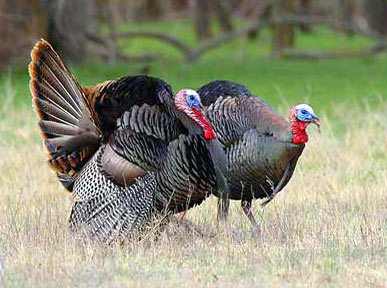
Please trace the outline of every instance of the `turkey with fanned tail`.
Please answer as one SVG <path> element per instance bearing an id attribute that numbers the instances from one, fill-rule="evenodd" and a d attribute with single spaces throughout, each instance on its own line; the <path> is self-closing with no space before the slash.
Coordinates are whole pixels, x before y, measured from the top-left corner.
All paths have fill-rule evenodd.
<path id="1" fill-rule="evenodd" d="M 162 80 L 147 76 L 130 76 L 110 81 L 91 87 L 81 87 L 48 42 L 42 40 L 36 44 L 31 54 L 32 61 L 29 66 L 31 92 L 50 166 L 57 174 L 60 181 L 75 197 L 70 218 L 70 225 L 73 229 L 85 226 L 93 235 L 111 240 L 116 237 L 124 238 L 130 233 L 143 228 L 153 213 L 180 212 L 200 203 L 211 193 L 225 193 L 228 188 L 225 178 L 227 159 L 210 123 L 204 114 L 199 95 L 195 91 L 188 89 L 180 90 L 174 98 L 170 86 Z"/>
<path id="2" fill-rule="evenodd" d="M 298 160 L 308 140 L 306 129 L 311 122 L 319 127 L 321 123 L 311 107 L 306 104 L 295 105 L 290 110 L 288 122 L 264 101 L 256 97 L 243 85 L 229 81 L 215 81 L 200 87 L 198 91 L 203 103 L 207 108 L 206 114 L 214 128 L 218 138 L 223 145 L 228 161 L 228 169 L 226 176 L 230 190 L 227 198 L 234 200 L 241 200 L 243 210 L 254 227 L 259 228 L 251 210 L 252 199 L 266 198 L 262 205 L 269 203 L 277 193 L 281 191 L 289 181 L 292 176 Z M 222 205 L 217 212 L 222 215 L 227 215 L 227 205 Z"/>

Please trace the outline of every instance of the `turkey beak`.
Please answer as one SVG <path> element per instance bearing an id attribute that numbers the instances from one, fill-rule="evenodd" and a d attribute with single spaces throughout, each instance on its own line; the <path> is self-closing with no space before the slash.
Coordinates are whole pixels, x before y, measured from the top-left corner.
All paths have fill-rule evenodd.
<path id="1" fill-rule="evenodd" d="M 320 125 L 320 121 L 318 117 L 317 116 L 313 116 L 310 121 L 311 123 L 315 124 L 318 128 L 319 133 L 321 133 Z"/>

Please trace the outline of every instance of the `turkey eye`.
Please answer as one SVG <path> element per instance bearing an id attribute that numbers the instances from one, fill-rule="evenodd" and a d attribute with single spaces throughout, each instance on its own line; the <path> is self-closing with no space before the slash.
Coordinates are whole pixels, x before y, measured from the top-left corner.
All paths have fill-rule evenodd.
<path id="1" fill-rule="evenodd" d="M 190 100 L 194 100 L 196 98 L 192 95 L 190 95 Z"/>
<path id="2" fill-rule="evenodd" d="M 302 114 L 306 114 L 308 112 L 306 110 L 302 110 L 301 112 Z"/>

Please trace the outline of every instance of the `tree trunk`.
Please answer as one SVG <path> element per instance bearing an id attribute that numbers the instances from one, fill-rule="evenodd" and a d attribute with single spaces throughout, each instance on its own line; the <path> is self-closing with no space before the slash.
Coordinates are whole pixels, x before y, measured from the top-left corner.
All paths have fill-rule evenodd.
<path id="1" fill-rule="evenodd" d="M 156 20 L 160 19 L 163 14 L 163 8 L 160 0 L 145 0 L 141 6 L 137 9 L 136 18 L 138 20 Z"/>
<path id="2" fill-rule="evenodd" d="M 48 40 L 60 54 L 64 57 L 66 61 L 79 62 L 84 61 L 92 52 L 88 44 L 88 40 L 86 36 L 86 32 L 95 30 L 96 22 L 96 16 L 94 2 L 90 0 L 46 0 L 45 5 L 47 12 L 48 21 L 47 32 L 47 36 Z"/>
<path id="3" fill-rule="evenodd" d="M 209 1 L 197 0 L 192 0 L 191 3 L 192 13 L 195 30 L 197 37 L 200 40 L 207 40 L 211 38 L 212 38 L 212 34 L 210 24 L 210 3 Z"/>
<path id="4" fill-rule="evenodd" d="M 95 3 L 96 15 L 97 13 L 98 17 L 97 21 L 103 23 L 107 25 L 109 30 L 113 32 L 113 33 L 117 31 L 115 30 L 124 23 L 124 16 L 123 12 L 126 10 L 121 8 L 122 5 L 123 4 L 117 1 L 101 0 L 100 0 L 96 0 Z"/>
<path id="5" fill-rule="evenodd" d="M 232 1 L 230 0 L 215 0 L 215 6 L 217 11 L 217 15 L 221 29 L 225 32 L 230 32 L 233 30 L 232 19 Z"/>
<path id="6" fill-rule="evenodd" d="M 294 28 L 294 24 L 284 23 L 274 23 L 272 29 L 272 35 L 273 39 L 272 46 L 272 54 L 274 58 L 282 58 L 283 51 L 294 46 L 295 41 Z M 295 4 L 293 0 L 280 0 L 275 5 L 273 11 L 274 18 L 287 17 L 285 16 L 293 15 L 294 13 Z"/>
<path id="7" fill-rule="evenodd" d="M 0 39 L 8 39 L 8 25 L 9 21 L 7 21 L 3 18 L 5 18 L 4 12 L 5 2 L 4 0 L 0 0 Z M 0 45 L 0 74 L 4 69 L 7 63 L 6 61 L 6 57 L 7 51 L 4 44 L 8 44 L 3 41 L 2 45 Z"/>
<path id="8" fill-rule="evenodd" d="M 300 3 L 300 14 L 304 16 L 309 16 L 311 13 L 311 0 L 301 0 Z M 310 24 L 303 23 L 299 25 L 300 31 L 306 33 L 311 33 L 312 31 L 312 25 Z"/>
<path id="9" fill-rule="evenodd" d="M 383 36 L 387 35 L 387 0 L 374 0 L 370 1 L 364 1 L 364 6 L 366 17 L 367 20 L 370 28 L 374 31 Z"/>
<path id="10" fill-rule="evenodd" d="M 353 36 L 354 33 L 353 33 L 352 29 L 349 28 L 353 26 L 353 22 L 354 17 L 353 15 L 355 12 L 355 4 L 353 0 L 340 0 L 341 18 L 339 22 L 340 22 L 344 23 L 344 27 L 342 29 L 347 35 L 348 36 Z"/>
<path id="11" fill-rule="evenodd" d="M 0 37 L 1 41 L 0 48 L 0 68 L 3 72 L 8 65 L 15 65 L 28 62 L 30 50 L 36 39 L 43 37 L 45 37 L 46 25 L 46 20 L 45 13 L 42 13 L 42 3 L 38 0 L 24 0 L 14 1 L 0 0 Z"/>

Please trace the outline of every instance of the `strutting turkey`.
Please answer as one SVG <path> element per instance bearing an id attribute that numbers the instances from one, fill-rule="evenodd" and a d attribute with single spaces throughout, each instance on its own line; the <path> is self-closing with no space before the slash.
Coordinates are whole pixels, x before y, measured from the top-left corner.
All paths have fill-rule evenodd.
<path id="1" fill-rule="evenodd" d="M 213 126 L 218 138 L 223 145 L 228 161 L 228 170 L 226 176 L 230 190 L 229 199 L 236 200 L 241 200 L 243 210 L 254 227 L 259 228 L 251 210 L 252 199 L 268 198 L 262 205 L 269 203 L 277 193 L 281 191 L 289 181 L 292 176 L 298 160 L 308 140 L 306 129 L 309 124 L 313 123 L 320 127 L 320 123 L 318 118 L 311 107 L 306 104 L 297 105 L 292 107 L 289 114 L 289 123 L 264 101 L 252 95 L 248 89 L 240 84 L 228 81 L 214 81 L 199 88 L 198 92 L 202 100 L 203 105 L 207 107 L 207 116 Z M 223 210 L 227 210 L 228 205 L 223 205 Z M 226 216 L 228 211 L 221 211 Z"/>
<path id="2" fill-rule="evenodd" d="M 200 203 L 211 193 L 222 193 L 228 189 L 223 173 L 226 171 L 227 159 L 210 123 L 203 113 L 199 95 L 195 91 L 187 89 L 180 90 L 174 99 L 171 87 L 162 80 L 147 76 L 124 77 L 91 87 L 81 87 L 48 42 L 42 40 L 36 44 L 31 53 L 32 61 L 29 66 L 31 92 L 50 166 L 57 174 L 60 181 L 75 196 L 70 219 L 70 227 L 75 228 L 86 226 L 92 234 L 106 239 L 121 238 L 143 227 L 153 212 L 180 212 Z"/>

